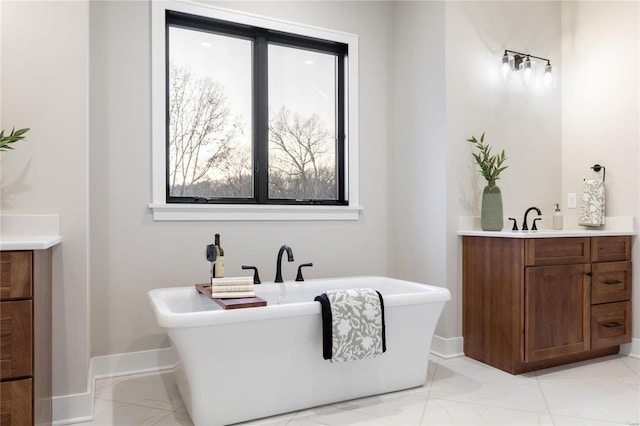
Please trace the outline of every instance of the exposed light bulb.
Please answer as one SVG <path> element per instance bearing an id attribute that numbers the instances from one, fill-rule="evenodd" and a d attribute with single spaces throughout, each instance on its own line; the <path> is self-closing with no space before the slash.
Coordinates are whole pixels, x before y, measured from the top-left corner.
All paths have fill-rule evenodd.
<path id="1" fill-rule="evenodd" d="M 553 87 L 553 79 L 552 68 L 549 61 L 545 67 L 545 71 L 543 79 L 543 83 L 545 88 L 548 89 L 552 89 Z"/>
<path id="2" fill-rule="evenodd" d="M 527 55 L 527 57 L 523 63 L 523 79 L 525 83 L 525 84 L 530 85 L 533 83 L 533 74 L 531 62 L 530 58 Z"/>
<path id="3" fill-rule="evenodd" d="M 502 58 L 501 69 L 501 73 L 502 79 L 503 81 L 507 81 L 510 75 L 511 71 L 509 62 L 509 58 L 506 52 Z"/>

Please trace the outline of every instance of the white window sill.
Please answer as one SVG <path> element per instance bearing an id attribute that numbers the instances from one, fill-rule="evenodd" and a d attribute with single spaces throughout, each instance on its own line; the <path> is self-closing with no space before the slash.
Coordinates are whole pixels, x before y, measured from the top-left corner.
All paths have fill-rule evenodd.
<path id="1" fill-rule="evenodd" d="M 161 204 L 151 203 L 148 207 L 152 210 L 154 221 L 325 221 L 353 221 L 358 220 L 361 207 L 345 206 L 323 206 L 253 205 L 225 205 Z"/>

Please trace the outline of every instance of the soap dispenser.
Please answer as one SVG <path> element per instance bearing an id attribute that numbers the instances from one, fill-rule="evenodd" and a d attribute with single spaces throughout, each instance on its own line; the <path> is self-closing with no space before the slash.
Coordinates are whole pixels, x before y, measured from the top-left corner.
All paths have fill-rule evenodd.
<path id="1" fill-rule="evenodd" d="M 553 216 L 552 223 L 552 229 L 555 230 L 562 230 L 563 228 L 563 217 L 559 207 L 559 204 L 555 204 L 556 207 L 555 212 Z"/>

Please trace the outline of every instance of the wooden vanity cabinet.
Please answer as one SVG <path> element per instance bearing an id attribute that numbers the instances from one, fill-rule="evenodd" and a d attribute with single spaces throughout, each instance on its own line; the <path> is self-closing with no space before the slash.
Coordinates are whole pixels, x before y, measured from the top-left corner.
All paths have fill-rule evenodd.
<path id="1" fill-rule="evenodd" d="M 465 355 L 508 372 L 515 374 L 619 352 L 619 344 L 630 342 L 631 286 L 631 236 L 522 239 L 466 236 L 463 239 L 463 330 Z"/>
<path id="2" fill-rule="evenodd" d="M 51 249 L 27 251 L 0 251 L 0 426 L 51 425 L 51 350 L 52 346 L 51 327 Z"/>

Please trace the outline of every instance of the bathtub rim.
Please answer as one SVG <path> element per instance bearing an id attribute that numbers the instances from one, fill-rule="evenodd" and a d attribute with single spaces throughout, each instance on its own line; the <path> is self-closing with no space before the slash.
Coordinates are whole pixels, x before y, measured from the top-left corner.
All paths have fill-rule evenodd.
<path id="1" fill-rule="evenodd" d="M 193 295 L 197 294 L 197 290 L 192 286 L 182 286 L 178 287 L 162 288 L 150 290 L 147 295 L 158 325 L 164 328 L 176 328 L 199 327 L 252 321 L 256 321 L 307 315 L 320 315 L 321 310 L 320 304 L 314 301 L 293 303 L 281 305 L 275 304 L 259 307 L 229 310 L 218 309 L 193 312 L 173 312 L 166 302 L 171 293 L 179 292 Z M 448 288 L 381 276 L 351 276 L 353 277 L 329 278 L 321 278 L 304 281 L 310 283 L 318 283 L 324 281 L 365 279 L 382 279 L 427 287 L 420 291 L 397 294 L 384 295 L 385 307 L 390 308 L 397 306 L 420 304 L 443 303 L 452 299 Z M 301 284 L 289 280 L 285 285 Z"/>

